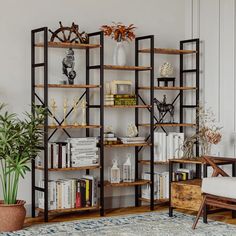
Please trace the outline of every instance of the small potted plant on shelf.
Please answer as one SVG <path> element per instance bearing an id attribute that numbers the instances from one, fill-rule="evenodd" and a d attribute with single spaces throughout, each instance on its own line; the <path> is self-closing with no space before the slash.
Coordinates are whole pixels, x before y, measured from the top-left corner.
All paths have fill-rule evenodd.
<path id="1" fill-rule="evenodd" d="M 126 26 L 120 22 L 116 23 L 112 22 L 114 23 L 111 25 L 103 25 L 101 28 L 102 31 L 104 31 L 105 36 L 109 36 L 117 42 L 116 47 L 114 51 L 113 58 L 113 63 L 114 65 L 123 66 L 126 64 L 126 55 L 123 42 L 128 41 L 132 41 L 135 37 L 134 30 L 136 27 L 135 28 L 133 24 L 131 24 L 128 26 Z"/>
<path id="2" fill-rule="evenodd" d="M 25 113 L 25 118 L 21 120 L 13 113 L 4 112 L 4 105 L 0 105 L 0 184 L 0 188 L 3 195 L 3 200 L 0 201 L 0 232 L 20 230 L 23 226 L 26 213 L 25 206 L 24 208 L 25 201 L 17 198 L 19 182 L 20 178 L 24 178 L 27 171 L 30 171 L 29 164 L 30 160 L 36 156 L 42 143 L 43 132 L 40 127 L 43 123 L 45 115 L 45 109 L 40 107 L 35 107 L 35 115 L 29 113 Z"/>

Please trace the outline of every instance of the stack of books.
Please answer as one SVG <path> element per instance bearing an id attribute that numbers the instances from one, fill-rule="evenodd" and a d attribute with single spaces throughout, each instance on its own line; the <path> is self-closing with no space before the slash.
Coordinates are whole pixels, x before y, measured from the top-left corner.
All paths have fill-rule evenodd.
<path id="1" fill-rule="evenodd" d="M 109 133 L 104 133 L 104 144 L 108 144 L 112 145 L 113 144 L 117 144 L 118 143 L 118 139 L 119 138 L 115 137 L 115 134 L 111 132 L 107 132 Z"/>
<path id="2" fill-rule="evenodd" d="M 145 143 L 146 138 L 144 137 L 119 137 L 119 138 L 123 144 L 134 144 Z"/>
<path id="3" fill-rule="evenodd" d="M 155 161 L 160 161 L 165 162 L 171 159 L 176 158 L 174 159 L 179 159 L 183 157 L 183 152 L 182 148 L 184 141 L 184 133 L 170 132 L 167 134 L 163 132 L 155 132 L 154 135 L 154 157 Z"/>
<path id="4" fill-rule="evenodd" d="M 128 105 L 126 106 L 131 105 L 136 105 L 136 96 L 134 95 L 127 95 L 118 94 L 114 95 L 114 105 L 125 105 L 123 106 Z"/>
<path id="5" fill-rule="evenodd" d="M 81 167 L 86 166 L 97 165 L 98 163 L 98 153 L 97 155 L 98 150 L 97 146 L 98 140 L 96 137 L 87 137 L 85 138 L 69 138 L 67 139 L 68 155 L 70 157 L 71 161 L 71 167 Z"/>
<path id="6" fill-rule="evenodd" d="M 104 105 L 112 105 L 113 107 L 114 103 L 114 95 L 112 94 L 106 94 L 105 96 Z"/>
<path id="7" fill-rule="evenodd" d="M 63 209 L 78 208 L 90 207 L 94 207 L 98 205 L 98 183 L 97 178 L 89 175 L 85 175 L 80 179 L 68 179 L 50 180 L 48 183 L 48 202 L 49 210 Z M 40 192 L 38 196 L 38 202 L 39 208 L 44 209 L 44 193 Z M 44 186 L 44 181 L 40 181 L 39 186 L 43 188 Z"/>
<path id="8" fill-rule="evenodd" d="M 169 198 L 169 172 L 157 173 L 159 172 L 154 172 L 154 199 L 156 200 L 165 199 Z M 150 200 L 150 194 L 151 192 L 150 185 L 145 185 L 147 186 L 142 186 L 142 198 L 144 198 Z M 143 173 L 142 174 L 142 178 L 146 180 L 151 180 L 150 173 L 151 172 L 145 172 Z"/>
<path id="9" fill-rule="evenodd" d="M 180 169 L 178 169 L 172 173 L 172 177 L 173 181 L 182 181 L 187 180 L 194 179 L 194 171 L 190 169 L 178 168 Z"/>

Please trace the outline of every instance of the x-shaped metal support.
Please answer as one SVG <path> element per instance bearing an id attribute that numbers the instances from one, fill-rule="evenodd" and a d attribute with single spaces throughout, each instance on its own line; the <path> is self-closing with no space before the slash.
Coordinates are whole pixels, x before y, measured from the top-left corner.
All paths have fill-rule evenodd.
<path id="1" fill-rule="evenodd" d="M 63 118 L 61 122 L 54 116 L 52 116 L 54 120 L 55 120 L 58 125 L 59 126 L 63 125 L 62 124 L 65 120 L 70 115 L 74 109 L 74 107 L 72 107 L 66 115 L 65 118 Z M 48 142 L 51 139 L 58 129 L 59 128 L 55 128 L 54 130 L 48 138 Z M 82 100 L 86 93 L 86 90 L 80 97 L 76 103 L 77 106 L 81 100 Z M 35 93 L 36 98 L 40 101 L 40 102 L 45 108 L 45 105 L 41 98 L 39 97 L 37 93 Z M 71 137 L 69 133 L 68 133 L 66 129 L 63 128 L 62 130 L 65 132 L 68 137 Z M 52 113 L 48 107 L 47 109 L 49 114 L 52 115 Z"/>

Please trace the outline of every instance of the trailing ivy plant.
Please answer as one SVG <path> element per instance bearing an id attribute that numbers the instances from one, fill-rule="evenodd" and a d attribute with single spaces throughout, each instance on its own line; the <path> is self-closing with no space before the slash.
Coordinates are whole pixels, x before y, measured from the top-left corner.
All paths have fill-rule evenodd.
<path id="1" fill-rule="evenodd" d="M 3 193 L 4 204 L 16 204 L 17 200 L 18 187 L 20 178 L 24 178 L 27 171 L 30 171 L 29 164 L 32 158 L 35 158 L 40 150 L 40 146 L 42 146 L 43 134 L 43 130 L 39 127 L 43 124 L 45 116 L 45 109 L 41 107 L 34 106 L 35 115 L 26 112 L 23 119 L 19 119 L 16 114 L 5 111 L 5 105 L 0 105 L 0 181 Z"/>

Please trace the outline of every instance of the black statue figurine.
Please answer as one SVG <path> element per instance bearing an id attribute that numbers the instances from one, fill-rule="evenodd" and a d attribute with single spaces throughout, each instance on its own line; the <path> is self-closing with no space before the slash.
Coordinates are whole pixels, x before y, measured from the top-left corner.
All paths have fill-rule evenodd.
<path id="1" fill-rule="evenodd" d="M 75 59 L 74 56 L 74 52 L 72 48 L 69 48 L 67 52 L 66 51 L 66 56 L 63 60 L 62 62 L 62 66 L 63 74 L 65 74 L 67 76 L 69 83 L 70 84 L 74 84 L 74 80 L 76 76 L 76 72 L 74 70 L 74 63 Z M 69 71 L 68 73 L 68 69 L 72 69 Z"/>

